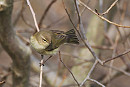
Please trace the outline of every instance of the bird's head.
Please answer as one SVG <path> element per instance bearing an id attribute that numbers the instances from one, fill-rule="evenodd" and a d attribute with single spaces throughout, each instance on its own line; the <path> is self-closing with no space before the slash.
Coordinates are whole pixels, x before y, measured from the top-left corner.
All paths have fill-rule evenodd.
<path id="1" fill-rule="evenodd" d="M 32 37 L 31 35 L 30 41 L 31 45 L 34 49 L 38 51 L 46 49 L 46 47 L 48 47 L 51 41 L 51 37 L 49 33 L 47 32 L 43 32 L 42 31 L 35 33 Z"/>

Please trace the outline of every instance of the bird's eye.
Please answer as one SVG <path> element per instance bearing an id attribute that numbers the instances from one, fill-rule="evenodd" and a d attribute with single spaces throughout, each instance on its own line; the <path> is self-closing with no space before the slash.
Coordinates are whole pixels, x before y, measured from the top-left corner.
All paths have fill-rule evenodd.
<path id="1" fill-rule="evenodd" d="M 46 42 L 47 42 L 47 40 L 42 38 L 43 41 Z"/>
<path id="2" fill-rule="evenodd" d="M 62 34 L 59 32 L 57 32 L 57 34 Z"/>

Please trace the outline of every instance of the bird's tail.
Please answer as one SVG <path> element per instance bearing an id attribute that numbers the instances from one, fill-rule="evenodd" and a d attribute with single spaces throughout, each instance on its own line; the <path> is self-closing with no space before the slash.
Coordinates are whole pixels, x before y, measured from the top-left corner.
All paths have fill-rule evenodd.
<path id="1" fill-rule="evenodd" d="M 74 29 L 72 29 L 68 31 L 65 33 L 67 36 L 67 40 L 66 38 L 67 42 L 67 43 L 78 44 L 79 44 L 79 41 L 77 37 Z"/>

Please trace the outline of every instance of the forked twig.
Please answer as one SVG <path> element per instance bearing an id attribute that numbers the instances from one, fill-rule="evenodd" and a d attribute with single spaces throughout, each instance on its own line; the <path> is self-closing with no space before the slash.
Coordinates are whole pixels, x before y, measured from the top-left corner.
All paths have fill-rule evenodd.
<path id="1" fill-rule="evenodd" d="M 80 85 L 80 87 L 82 87 L 87 80 L 89 79 L 91 74 L 95 67 L 98 62 L 96 59 L 93 65 L 88 74 L 84 80 Z"/>
<path id="2" fill-rule="evenodd" d="M 96 60 L 98 60 L 98 61 L 102 66 L 103 64 L 103 62 L 99 59 L 95 53 L 87 40 L 87 38 L 85 39 L 84 40 L 76 27 L 73 22 L 69 14 L 67 9 L 64 4 L 64 1 L 62 0 L 63 5 L 66 12 L 68 16 L 70 21 L 72 24 L 74 28 L 77 32 L 81 39 L 85 45 L 89 50 Z"/>
<path id="3" fill-rule="evenodd" d="M 119 0 L 115 0 L 112 4 L 105 12 L 101 13 L 101 15 L 105 15 L 106 14 L 111 10 L 114 5 L 115 7 L 115 5 L 118 1 Z"/>
<path id="4" fill-rule="evenodd" d="M 52 59 L 52 55 L 50 56 L 48 57 L 50 58 L 48 58 L 44 61 L 43 62 L 41 65 L 44 65 L 46 61 L 47 62 L 51 57 Z"/>
<path id="5" fill-rule="evenodd" d="M 102 16 L 97 12 L 94 11 L 84 3 L 80 0 L 78 0 L 81 5 L 82 5 L 90 11 L 96 15 L 103 20 L 107 21 L 109 23 L 114 25 L 118 27 L 129 28 L 130 28 L 130 26 L 126 26 L 118 24 L 109 20 Z"/>

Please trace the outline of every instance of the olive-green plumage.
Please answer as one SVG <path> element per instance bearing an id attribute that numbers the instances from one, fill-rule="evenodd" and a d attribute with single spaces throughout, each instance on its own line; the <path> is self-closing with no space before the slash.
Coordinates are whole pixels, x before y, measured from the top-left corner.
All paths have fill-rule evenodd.
<path id="1" fill-rule="evenodd" d="M 74 29 L 72 29 L 66 32 L 57 30 L 41 30 L 40 32 L 36 32 L 32 37 L 31 35 L 30 41 L 31 45 L 38 53 L 46 55 L 44 54 L 54 54 L 58 51 L 57 48 L 61 45 L 65 43 L 79 44 L 79 41 L 75 33 Z"/>

